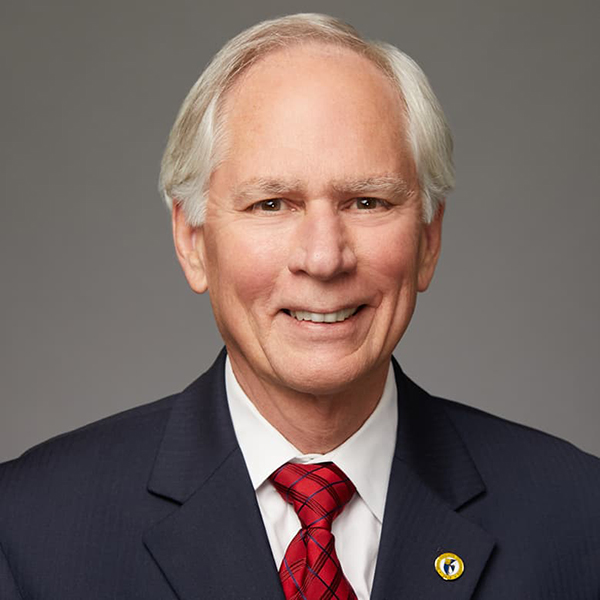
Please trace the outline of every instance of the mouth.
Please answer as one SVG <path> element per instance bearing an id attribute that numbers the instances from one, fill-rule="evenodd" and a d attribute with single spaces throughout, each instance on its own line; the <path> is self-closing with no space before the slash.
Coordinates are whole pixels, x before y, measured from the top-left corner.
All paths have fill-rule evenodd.
<path id="1" fill-rule="evenodd" d="M 298 321 L 307 321 L 315 323 L 324 323 L 329 324 L 343 322 L 350 318 L 360 311 L 365 305 L 359 305 L 361 306 L 347 308 L 332 312 L 326 313 L 322 313 L 299 310 L 295 310 L 283 309 L 283 312 L 289 316 L 294 318 Z"/>

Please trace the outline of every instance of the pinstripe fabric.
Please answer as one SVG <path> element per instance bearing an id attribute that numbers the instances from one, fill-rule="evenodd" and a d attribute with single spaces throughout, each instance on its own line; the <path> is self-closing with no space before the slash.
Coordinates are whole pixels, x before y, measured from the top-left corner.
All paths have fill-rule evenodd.
<path id="1" fill-rule="evenodd" d="M 286 600 L 356 600 L 356 596 L 350 584 L 344 575 L 334 547 L 334 537 L 331 532 L 332 522 L 342 511 L 355 492 L 355 486 L 334 463 L 304 464 L 286 463 L 270 477 L 271 482 L 286 501 L 292 504 L 301 522 L 301 529 L 290 543 L 283 559 L 279 572 Z"/>

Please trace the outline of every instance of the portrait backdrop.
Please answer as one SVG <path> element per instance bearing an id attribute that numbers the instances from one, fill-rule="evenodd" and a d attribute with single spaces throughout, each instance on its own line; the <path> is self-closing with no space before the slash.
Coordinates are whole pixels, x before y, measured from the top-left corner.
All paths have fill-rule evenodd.
<path id="1" fill-rule="evenodd" d="M 412 324 L 395 353 L 407 373 L 430 392 L 452 398 L 566 438 L 587 451 L 600 455 L 598 368 L 600 361 L 599 199 L 600 107 L 600 6 L 596 1 L 521 0 L 267 1 L 132 0 L 68 1 L 3 0 L 0 7 L 0 36 L 2 215 L 0 222 L 1 307 L 0 460 L 10 459 L 42 440 L 110 414 L 180 390 L 209 366 L 221 346 L 207 296 L 197 297 L 189 289 L 175 257 L 168 214 L 156 191 L 160 159 L 180 102 L 214 53 L 231 37 L 260 20 L 295 12 L 325 12 L 350 22 L 367 37 L 391 42 L 414 58 L 425 70 L 446 112 L 455 137 L 456 191 L 448 198 L 441 261 L 429 292 L 421 295 Z"/>

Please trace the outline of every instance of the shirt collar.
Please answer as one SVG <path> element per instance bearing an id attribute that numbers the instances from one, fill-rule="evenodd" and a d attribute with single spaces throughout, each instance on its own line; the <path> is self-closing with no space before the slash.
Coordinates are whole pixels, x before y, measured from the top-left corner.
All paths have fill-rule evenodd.
<path id="1" fill-rule="evenodd" d="M 397 402 L 397 389 L 393 369 L 390 365 L 382 396 L 374 411 L 357 432 L 342 444 L 329 453 L 304 455 L 264 418 L 246 395 L 237 381 L 227 357 L 225 369 L 225 379 L 228 403 L 236 436 L 247 466 L 254 489 L 258 489 L 279 466 L 290 461 L 309 463 L 332 461 L 350 478 L 360 495 L 376 518 L 382 522 L 396 439 L 398 415 Z"/>

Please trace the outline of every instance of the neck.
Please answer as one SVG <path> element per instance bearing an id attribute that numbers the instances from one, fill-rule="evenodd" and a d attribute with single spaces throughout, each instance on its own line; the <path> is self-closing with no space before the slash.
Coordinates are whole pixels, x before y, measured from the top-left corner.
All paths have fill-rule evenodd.
<path id="1" fill-rule="evenodd" d="M 340 390 L 330 394 L 312 394 L 284 387 L 259 377 L 241 360 L 230 354 L 229 356 L 235 377 L 242 389 L 264 418 L 293 445 L 304 454 L 326 454 L 343 443 L 359 429 L 375 409 L 382 395 L 389 367 L 387 363 L 365 377 Z"/>

